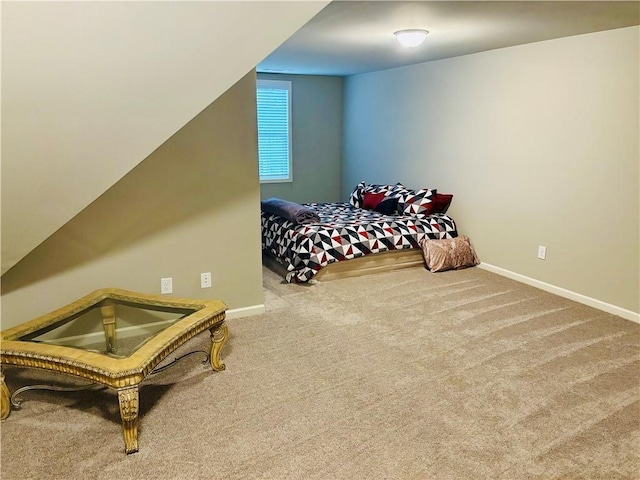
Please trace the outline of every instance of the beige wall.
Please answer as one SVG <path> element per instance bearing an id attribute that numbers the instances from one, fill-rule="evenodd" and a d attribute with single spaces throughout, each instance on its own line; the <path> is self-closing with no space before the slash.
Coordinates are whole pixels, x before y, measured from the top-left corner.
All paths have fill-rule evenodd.
<path id="1" fill-rule="evenodd" d="M 639 53 L 639 27 L 633 27 L 520 46 L 352 77 L 345 82 L 343 198 L 359 180 L 388 183 L 400 181 L 411 187 L 430 186 L 455 195 L 450 213 L 458 223 L 460 232 L 470 236 L 483 262 L 635 312 L 639 312 L 639 216 Z M 536 259 L 537 245 L 547 246 L 547 261 Z"/>
<path id="2" fill-rule="evenodd" d="M 255 96 L 255 73 L 251 72 L 204 110 L 117 183 L 6 273 L 2 278 L 2 329 L 7 328 L 61 306 L 98 288 L 111 286 L 151 293 L 160 293 L 160 277 L 173 277 L 174 295 L 199 298 L 220 298 L 232 309 L 262 304 L 259 205 Z M 212 271 L 213 288 L 200 289 L 200 272 Z M 100 175 L 100 170 L 95 168 L 94 175 Z"/>
<path id="3" fill-rule="evenodd" d="M 261 183 L 261 198 L 278 197 L 297 202 L 331 202 L 340 200 L 340 188 L 342 133 L 342 109 L 343 77 L 273 74 L 259 74 L 257 78 L 292 81 L 292 158 L 293 182 L 285 183 Z"/>
<path id="4" fill-rule="evenodd" d="M 92 2 L 73 1 L 69 2 L 2 2 L 2 189 L 1 270 L 2 274 L 115 183 L 327 5 L 328 1 L 230 1 Z"/>

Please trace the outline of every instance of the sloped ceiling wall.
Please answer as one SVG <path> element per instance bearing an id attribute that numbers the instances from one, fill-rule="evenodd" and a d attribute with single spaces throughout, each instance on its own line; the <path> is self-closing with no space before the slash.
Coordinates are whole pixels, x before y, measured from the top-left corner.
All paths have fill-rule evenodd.
<path id="1" fill-rule="evenodd" d="M 172 135 L 249 71 L 326 5 L 327 1 L 273 2 L 6 2 L 2 2 L 2 274 L 115 183 Z"/>

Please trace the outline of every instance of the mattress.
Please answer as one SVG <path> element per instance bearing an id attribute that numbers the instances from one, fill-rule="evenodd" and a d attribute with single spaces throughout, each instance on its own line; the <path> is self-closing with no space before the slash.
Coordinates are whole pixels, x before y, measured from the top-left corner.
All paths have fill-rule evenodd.
<path id="1" fill-rule="evenodd" d="M 372 210 L 357 208 L 348 203 L 309 203 L 304 205 L 314 210 L 320 218 L 320 223 L 299 225 L 277 215 L 261 212 L 262 248 L 275 257 L 287 270 L 286 278 L 288 282 L 308 282 L 324 267 L 334 262 L 343 261 L 367 255 L 394 250 L 418 248 L 420 240 L 426 237 L 432 239 L 454 238 L 458 236 L 455 222 L 450 216 L 441 213 L 424 216 L 400 215 L 385 215 Z"/>

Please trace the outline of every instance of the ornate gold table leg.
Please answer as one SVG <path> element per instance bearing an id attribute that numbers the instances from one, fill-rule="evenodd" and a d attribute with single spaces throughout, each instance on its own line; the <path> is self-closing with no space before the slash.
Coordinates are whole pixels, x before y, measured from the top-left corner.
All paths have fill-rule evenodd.
<path id="1" fill-rule="evenodd" d="M 1 409 L 0 418 L 1 420 L 5 420 L 9 415 L 11 411 L 10 394 L 8 388 L 5 383 L 5 379 L 4 374 L 0 373 L 0 411 Z"/>
<path id="2" fill-rule="evenodd" d="M 210 360 L 212 369 L 216 371 L 221 371 L 225 369 L 225 364 L 219 360 L 219 353 L 228 337 L 228 328 L 224 320 L 220 325 L 211 329 L 212 347 L 211 345 Z"/>
<path id="3" fill-rule="evenodd" d="M 139 401 L 138 386 L 123 388 L 118 390 L 118 395 L 125 447 L 126 454 L 138 452 L 137 430 Z"/>

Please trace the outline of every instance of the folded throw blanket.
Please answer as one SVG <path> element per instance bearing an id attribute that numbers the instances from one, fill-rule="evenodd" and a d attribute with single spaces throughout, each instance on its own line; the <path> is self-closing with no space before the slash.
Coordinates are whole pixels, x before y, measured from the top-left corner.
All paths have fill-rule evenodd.
<path id="1" fill-rule="evenodd" d="M 297 203 L 274 197 L 269 198 L 269 199 L 261 201 L 261 210 L 266 213 L 278 215 L 296 224 L 320 223 L 320 218 L 315 211 L 308 207 L 306 207 Z"/>

